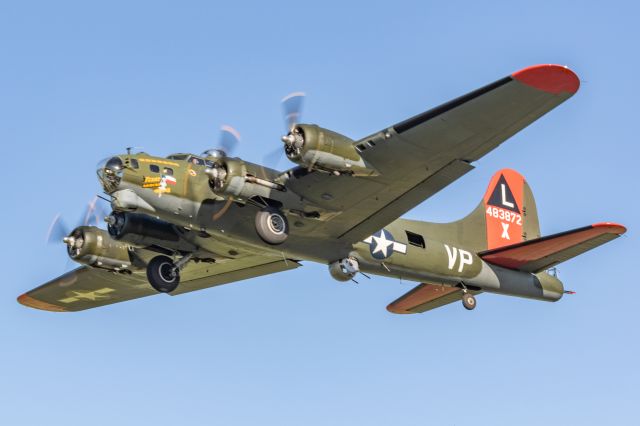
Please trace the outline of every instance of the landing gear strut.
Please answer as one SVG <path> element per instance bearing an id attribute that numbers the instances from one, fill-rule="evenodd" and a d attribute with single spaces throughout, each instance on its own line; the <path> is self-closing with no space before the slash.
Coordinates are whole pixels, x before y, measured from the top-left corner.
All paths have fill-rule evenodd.
<path id="1" fill-rule="evenodd" d="M 188 254 L 176 262 L 166 256 L 158 256 L 153 258 L 147 265 L 147 277 L 150 284 L 153 288 L 159 292 L 166 293 L 170 293 L 178 287 L 180 280 L 180 271 L 188 262 L 191 259 L 192 255 Z"/>

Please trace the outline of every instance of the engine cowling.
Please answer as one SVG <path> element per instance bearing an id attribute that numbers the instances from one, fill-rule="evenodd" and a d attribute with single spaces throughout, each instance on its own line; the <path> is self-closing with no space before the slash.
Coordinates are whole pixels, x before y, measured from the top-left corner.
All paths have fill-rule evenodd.
<path id="1" fill-rule="evenodd" d="M 250 172 L 246 163 L 240 159 L 234 158 L 222 158 L 216 160 L 213 164 L 206 172 L 209 177 L 209 183 L 212 190 L 215 194 L 225 197 L 232 197 L 237 201 L 242 202 L 253 197 L 258 197 L 269 198 L 273 190 L 283 191 L 284 187 L 276 183 L 263 179 L 257 177 Z"/>
<path id="2" fill-rule="evenodd" d="M 143 247 L 156 246 L 171 250 L 182 251 L 193 251 L 196 249 L 195 245 L 188 241 L 183 236 L 184 232 L 173 224 L 142 214 L 126 212 L 114 212 L 107 218 L 108 226 L 108 233 L 115 241 L 125 242 L 138 247 Z"/>
<path id="3" fill-rule="evenodd" d="M 321 170 L 341 174 L 348 174 L 364 176 L 377 175 L 377 171 L 368 165 L 357 150 L 354 141 L 347 137 L 335 132 L 320 127 L 316 125 L 296 125 L 283 139 L 285 146 L 285 153 L 290 160 L 307 168 Z"/>
<path id="4" fill-rule="evenodd" d="M 67 245 L 67 251 L 70 258 L 79 263 L 94 267 L 98 267 L 106 269 L 119 271 L 129 269 L 132 265 L 128 244 L 117 241 L 110 237 L 109 233 L 96 227 L 90 226 L 82 226 L 73 230 L 70 235 L 64 238 L 64 241 Z"/>

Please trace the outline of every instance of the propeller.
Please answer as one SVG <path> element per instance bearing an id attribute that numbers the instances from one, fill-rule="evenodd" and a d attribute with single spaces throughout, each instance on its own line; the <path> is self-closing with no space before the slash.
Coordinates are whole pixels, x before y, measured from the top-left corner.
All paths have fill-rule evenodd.
<path id="1" fill-rule="evenodd" d="M 222 125 L 220 131 L 220 136 L 218 144 L 219 148 L 211 149 L 205 151 L 201 154 L 206 157 L 212 157 L 217 158 L 224 157 L 234 152 L 241 140 L 240 134 L 234 127 L 227 125 Z"/>
<path id="2" fill-rule="evenodd" d="M 47 232 L 46 239 L 46 243 L 55 243 L 62 242 L 64 238 L 70 234 L 70 230 L 63 220 L 59 212 L 54 218 Z"/>
<path id="3" fill-rule="evenodd" d="M 232 154 L 240 142 L 241 139 L 240 134 L 236 129 L 228 125 L 222 125 L 221 128 L 221 132 L 219 146 L 228 154 Z"/>
<path id="4" fill-rule="evenodd" d="M 104 206 L 98 203 L 99 197 L 95 196 L 87 205 L 84 211 L 78 226 L 99 226 L 104 223 L 104 219 L 107 215 L 107 211 L 105 210 Z M 54 218 L 48 230 L 46 237 L 46 241 L 49 243 L 55 243 L 62 242 L 66 237 L 70 235 L 71 231 L 62 218 L 61 214 L 57 214 Z"/>
<path id="5" fill-rule="evenodd" d="M 305 96 L 306 96 L 304 92 L 293 92 L 283 98 L 281 102 L 282 104 L 283 111 L 286 127 L 287 132 L 291 132 L 299 121 L 301 116 L 303 104 Z"/>
<path id="6" fill-rule="evenodd" d="M 297 91 L 299 92 L 293 92 L 284 97 L 281 102 L 287 134 L 282 136 L 282 140 L 285 144 L 285 147 L 291 146 L 295 142 L 295 138 L 292 134 L 295 127 L 300 121 L 305 96 L 307 95 L 303 92 Z M 263 159 L 265 163 L 276 167 L 282 158 L 284 153 L 280 147 L 265 155 Z"/>

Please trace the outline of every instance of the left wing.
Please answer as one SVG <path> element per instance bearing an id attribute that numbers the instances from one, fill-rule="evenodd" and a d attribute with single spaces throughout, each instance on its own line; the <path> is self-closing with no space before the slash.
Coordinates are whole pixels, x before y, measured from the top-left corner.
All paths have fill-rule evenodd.
<path id="1" fill-rule="evenodd" d="M 19 303 L 34 308 L 57 312 L 79 311 L 148 296 L 158 294 L 148 283 L 144 272 L 127 275 L 90 267 L 80 267 L 18 297 Z M 260 256 L 250 256 L 212 264 L 202 263 L 197 264 L 191 263 L 181 272 L 181 284 L 171 295 L 175 295 L 233 282 L 296 268 L 301 265 L 294 260 L 277 259 Z"/>
<path id="2" fill-rule="evenodd" d="M 524 69 L 465 95 L 366 137 L 354 144 L 364 160 L 379 172 L 378 176 L 361 177 L 341 176 L 299 168 L 291 170 L 287 187 L 307 201 L 332 213 L 322 222 L 306 227 L 310 237 L 334 237 L 351 244 L 369 236 L 468 172 L 473 169 L 472 163 L 494 149 L 507 139 L 571 97 L 579 88 L 578 76 L 565 67 L 554 65 L 538 65 Z"/>

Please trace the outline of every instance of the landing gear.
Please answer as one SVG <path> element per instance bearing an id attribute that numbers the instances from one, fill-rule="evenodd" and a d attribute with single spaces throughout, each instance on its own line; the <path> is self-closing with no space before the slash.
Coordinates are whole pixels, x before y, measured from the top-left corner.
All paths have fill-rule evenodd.
<path id="1" fill-rule="evenodd" d="M 462 303 L 464 307 L 468 310 L 473 310 L 476 306 L 476 302 L 475 298 L 472 294 L 468 293 L 466 289 L 464 289 L 463 292 L 462 299 Z"/>
<path id="2" fill-rule="evenodd" d="M 278 209 L 271 207 L 267 207 L 256 214 L 255 221 L 256 230 L 259 236 L 266 242 L 273 245 L 277 245 L 282 243 L 287 239 L 289 230 L 288 222 L 286 216 Z"/>
<path id="3" fill-rule="evenodd" d="M 147 266 L 147 277 L 150 284 L 153 288 L 159 292 L 165 293 L 169 293 L 175 290 L 180 282 L 179 267 L 174 263 L 172 259 L 166 256 L 157 256 L 150 261 Z"/>

